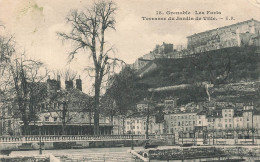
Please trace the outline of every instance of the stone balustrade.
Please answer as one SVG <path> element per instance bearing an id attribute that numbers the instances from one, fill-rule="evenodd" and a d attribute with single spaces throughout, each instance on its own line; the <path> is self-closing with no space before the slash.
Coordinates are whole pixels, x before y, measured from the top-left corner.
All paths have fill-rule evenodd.
<path id="1" fill-rule="evenodd" d="M 63 135 L 57 136 L 46 136 L 42 135 L 44 136 L 0 136 L 0 143 L 3 142 L 17 143 L 22 142 L 37 142 L 41 140 L 42 142 L 53 141 L 81 141 L 79 140 L 86 141 L 103 141 L 112 140 L 110 141 L 117 140 L 131 140 L 133 136 L 133 139 L 137 140 L 140 139 L 145 139 L 145 135 L 103 135 L 98 136 L 92 135 L 67 135 L 61 136 Z"/>

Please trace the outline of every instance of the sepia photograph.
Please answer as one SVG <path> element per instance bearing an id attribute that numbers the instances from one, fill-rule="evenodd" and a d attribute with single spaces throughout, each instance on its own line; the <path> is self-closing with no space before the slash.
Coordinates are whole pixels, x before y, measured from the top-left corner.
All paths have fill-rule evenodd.
<path id="1" fill-rule="evenodd" d="M 0 162 L 218 162 L 260 162 L 260 0 L 0 0 Z"/>

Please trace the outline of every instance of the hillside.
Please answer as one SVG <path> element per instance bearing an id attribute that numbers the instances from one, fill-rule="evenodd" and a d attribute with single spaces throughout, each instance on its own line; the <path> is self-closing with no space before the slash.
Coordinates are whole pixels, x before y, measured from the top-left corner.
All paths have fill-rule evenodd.
<path id="1" fill-rule="evenodd" d="M 220 101 L 236 101 L 251 102 L 248 100 L 257 100 L 257 95 L 259 95 L 257 88 L 254 83 L 258 81 L 260 77 L 260 52 L 259 48 L 250 46 L 251 47 L 235 47 L 223 49 L 202 53 L 179 59 L 155 59 L 154 62 L 158 67 L 145 74 L 139 82 L 149 88 L 153 88 L 171 86 L 185 84 L 195 85 L 184 89 L 170 91 L 166 91 L 163 93 L 157 93 L 158 98 L 169 95 L 178 97 L 180 101 L 179 104 L 184 104 L 190 101 L 195 101 L 195 102 L 207 100 L 206 90 L 204 86 L 198 86 L 200 83 L 205 82 L 212 83 L 214 86 L 212 90 L 212 97 Z M 246 91 L 236 90 L 237 83 L 242 87 L 254 84 L 253 88 L 246 88 Z M 252 82 L 252 84 L 240 84 L 241 83 L 246 83 L 248 82 Z M 228 86 L 230 90 L 225 90 Z M 224 92 L 220 89 L 225 89 Z M 231 89 L 235 89 L 232 92 Z M 235 96 L 231 96 L 235 94 Z"/>

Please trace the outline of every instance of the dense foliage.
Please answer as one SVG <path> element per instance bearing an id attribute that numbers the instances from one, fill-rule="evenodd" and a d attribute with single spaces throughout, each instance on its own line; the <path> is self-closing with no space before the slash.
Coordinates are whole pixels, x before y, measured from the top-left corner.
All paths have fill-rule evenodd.
<path id="1" fill-rule="evenodd" d="M 106 108 L 106 111 L 109 111 L 109 113 L 122 115 L 126 115 L 128 109 L 129 110 L 134 110 L 135 104 L 139 101 L 143 99 L 147 94 L 147 88 L 145 85 L 139 84 L 140 77 L 139 79 L 135 71 L 128 67 L 125 67 L 119 74 L 115 74 L 110 80 L 110 85 L 102 99 L 103 108 Z"/>
<path id="2" fill-rule="evenodd" d="M 206 81 L 215 84 L 221 84 L 238 82 L 243 81 L 254 81 L 258 79 L 260 75 L 260 55 L 259 50 L 255 47 L 233 47 L 235 48 L 230 48 L 207 52 L 194 55 L 189 57 L 178 59 L 159 59 L 154 62 L 158 65 L 157 69 L 146 74 L 143 79 L 142 82 L 146 84 L 150 87 L 158 87 L 175 85 L 184 84 L 192 84 Z"/>

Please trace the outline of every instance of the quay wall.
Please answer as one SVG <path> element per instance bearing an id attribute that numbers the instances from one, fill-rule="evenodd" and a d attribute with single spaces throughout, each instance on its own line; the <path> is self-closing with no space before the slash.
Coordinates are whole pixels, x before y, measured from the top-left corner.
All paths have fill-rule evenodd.
<path id="1" fill-rule="evenodd" d="M 60 149 L 66 149 L 89 148 L 96 148 L 115 147 L 130 147 L 131 145 L 131 140 L 118 140 L 114 141 L 57 141 L 47 141 L 41 142 L 42 148 L 43 150 Z M 21 143 L 23 142 L 15 143 L 1 143 L 0 141 L 0 151 L 4 151 L 11 150 L 9 151 L 26 150 L 37 150 L 40 148 L 40 144 L 39 141 L 31 141 L 33 142 Z M 133 145 L 136 146 L 142 146 L 144 145 L 146 141 L 145 139 L 140 139 L 142 140 L 133 140 Z"/>

